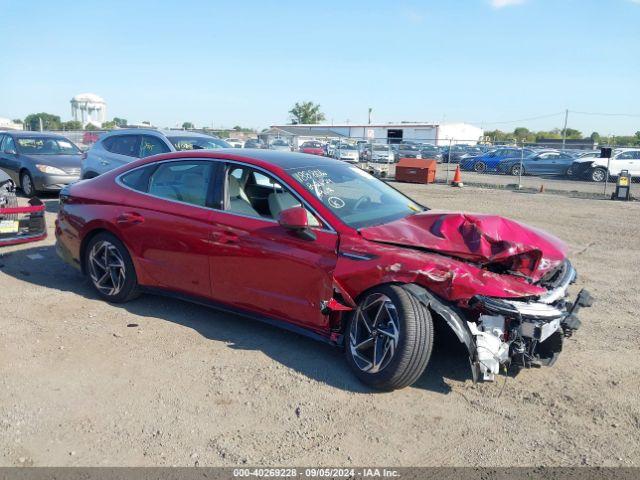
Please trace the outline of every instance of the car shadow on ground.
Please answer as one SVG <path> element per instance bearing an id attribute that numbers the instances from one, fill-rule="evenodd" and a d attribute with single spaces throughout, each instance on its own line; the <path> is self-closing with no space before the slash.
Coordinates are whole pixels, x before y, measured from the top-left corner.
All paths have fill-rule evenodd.
<path id="1" fill-rule="evenodd" d="M 125 304 L 114 304 L 114 308 L 122 308 L 135 315 L 152 319 L 161 319 L 193 329 L 208 339 L 226 343 L 231 348 L 241 350 L 259 350 L 281 364 L 312 379 L 344 390 L 361 393 L 372 393 L 376 392 L 361 383 L 350 370 L 340 349 L 279 328 L 232 314 L 223 313 L 210 308 L 175 299 L 149 295 L 145 295 Z M 100 300 L 93 288 L 82 275 L 57 257 L 54 246 L 34 246 L 6 253 L 0 250 L 0 271 L 27 283 L 65 292 L 70 292 L 92 300 Z M 428 368 L 413 387 L 447 395 L 451 390 L 447 380 L 464 381 L 471 378 L 467 352 L 447 326 L 435 328 L 435 346 Z"/>

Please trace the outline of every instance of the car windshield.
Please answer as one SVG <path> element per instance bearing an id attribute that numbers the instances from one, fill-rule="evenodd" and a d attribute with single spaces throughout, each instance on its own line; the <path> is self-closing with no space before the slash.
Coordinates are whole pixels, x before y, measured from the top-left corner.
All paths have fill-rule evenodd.
<path id="1" fill-rule="evenodd" d="M 289 170 L 290 175 L 329 209 L 346 224 L 354 228 L 360 228 L 383 224 L 394 221 L 424 210 L 425 209 L 388 185 L 362 170 L 354 166 L 337 163 L 323 166 L 294 168 Z"/>
<path id="2" fill-rule="evenodd" d="M 198 150 L 203 149 L 208 150 L 224 148 L 228 148 L 232 146 L 223 140 L 203 137 L 181 136 L 183 137 L 167 137 L 176 149 L 178 151 Z"/>
<path id="3" fill-rule="evenodd" d="M 343 144 L 338 147 L 342 150 L 355 150 L 356 148 L 352 145 L 347 144 Z"/>
<path id="4" fill-rule="evenodd" d="M 414 151 L 419 149 L 414 145 L 403 145 L 399 148 L 402 150 L 405 150 Z"/>
<path id="5" fill-rule="evenodd" d="M 388 146 L 384 145 L 374 145 L 373 147 L 374 151 L 383 151 L 387 152 L 390 150 Z"/>
<path id="6" fill-rule="evenodd" d="M 18 138 L 17 142 L 20 152 L 21 153 L 29 155 L 74 155 L 81 154 L 81 151 L 70 141 L 63 138 L 41 137 L 27 137 L 23 138 Z"/>
<path id="7" fill-rule="evenodd" d="M 272 142 L 272 145 L 279 146 L 288 146 L 288 143 L 286 141 L 282 140 L 276 140 Z"/>

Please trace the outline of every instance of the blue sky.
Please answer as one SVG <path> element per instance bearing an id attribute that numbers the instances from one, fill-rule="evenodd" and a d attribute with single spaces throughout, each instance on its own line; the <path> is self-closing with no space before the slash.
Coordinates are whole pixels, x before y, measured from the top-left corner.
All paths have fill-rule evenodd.
<path id="1" fill-rule="evenodd" d="M 627 134 L 640 130 L 640 0 L 568 0 L 278 1 L 132 1 L 0 0 L 0 42 L 3 59 L 0 80 L 0 117 L 18 118 L 42 110 L 70 119 L 69 99 L 76 93 L 93 92 L 107 99 L 109 117 L 118 116 L 133 122 L 148 120 L 161 127 L 189 121 L 198 125 L 263 127 L 288 121 L 287 111 L 295 101 L 311 100 L 321 104 L 329 122 L 365 123 L 368 107 L 372 107 L 374 121 L 464 121 L 508 131 L 521 124 L 537 130 L 562 126 L 562 110 L 629 114 L 633 116 L 570 115 L 569 126 L 588 132 Z M 550 115 L 546 118 L 512 123 L 494 123 Z"/>

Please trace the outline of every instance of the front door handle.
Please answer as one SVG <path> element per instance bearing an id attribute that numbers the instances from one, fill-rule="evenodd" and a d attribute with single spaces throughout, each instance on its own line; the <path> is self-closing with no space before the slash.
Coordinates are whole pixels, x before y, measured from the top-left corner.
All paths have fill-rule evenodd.
<path id="1" fill-rule="evenodd" d="M 125 212 L 118 216 L 115 222 L 120 225 L 135 225 L 140 224 L 144 222 L 144 217 L 136 212 Z"/>
<path id="2" fill-rule="evenodd" d="M 216 243 L 223 244 L 231 244 L 235 243 L 238 239 L 238 235 L 231 230 L 221 230 L 219 231 L 214 231 L 209 234 L 210 238 Z"/>

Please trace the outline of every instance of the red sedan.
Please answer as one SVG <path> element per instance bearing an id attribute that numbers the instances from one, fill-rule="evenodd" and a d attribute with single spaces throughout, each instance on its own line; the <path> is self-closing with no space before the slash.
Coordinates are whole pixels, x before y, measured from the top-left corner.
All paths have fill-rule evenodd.
<path id="1" fill-rule="evenodd" d="M 562 242 L 546 234 L 497 216 L 431 212 L 378 179 L 345 162 L 303 154 L 272 151 L 217 150 L 173 153 L 142 159 L 92 179 L 70 185 L 62 191 L 56 229 L 58 255 L 87 275 L 100 296 L 110 302 L 125 302 L 144 292 L 162 293 L 188 299 L 278 325 L 342 347 L 348 362 L 362 381 L 379 389 L 397 389 L 414 383 L 427 367 L 433 344 L 433 321 L 450 326 L 469 351 L 474 379 L 492 379 L 502 364 L 552 364 L 562 347 L 562 340 L 578 328 L 577 310 L 592 303 L 584 290 L 572 304 L 565 301 L 568 286 L 575 280 L 575 271 L 567 260 Z"/>
<path id="2" fill-rule="evenodd" d="M 325 155 L 325 151 L 322 144 L 316 141 L 307 141 L 302 144 L 299 149 L 301 153 L 323 156 Z"/>

